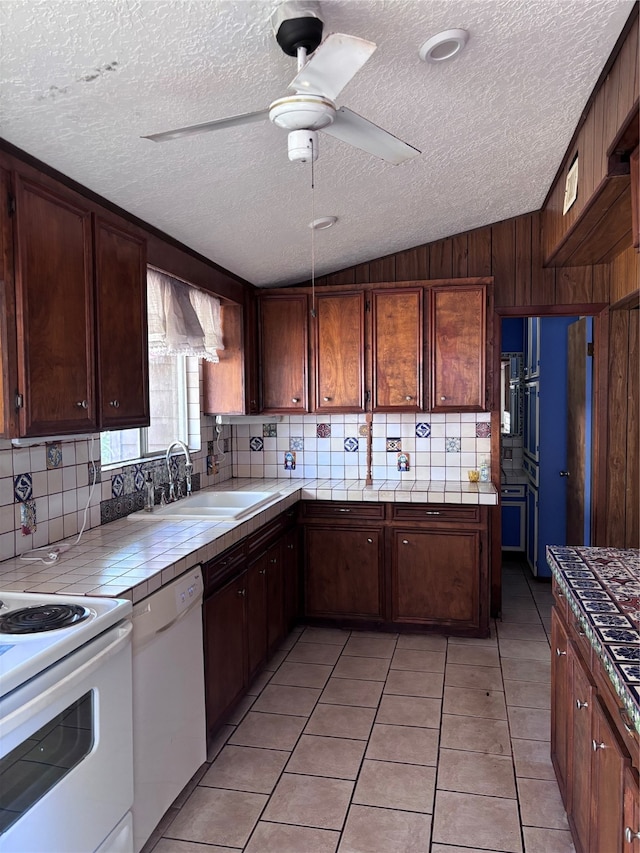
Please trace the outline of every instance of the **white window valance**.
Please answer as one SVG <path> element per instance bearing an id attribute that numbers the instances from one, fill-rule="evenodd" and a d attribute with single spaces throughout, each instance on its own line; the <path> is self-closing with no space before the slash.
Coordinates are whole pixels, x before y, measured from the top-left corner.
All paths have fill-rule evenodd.
<path id="1" fill-rule="evenodd" d="M 168 275 L 149 268 L 147 275 L 149 350 L 151 356 L 182 354 L 194 356 L 213 362 L 219 362 L 218 351 L 224 349 L 221 322 L 220 299 L 190 286 Z"/>

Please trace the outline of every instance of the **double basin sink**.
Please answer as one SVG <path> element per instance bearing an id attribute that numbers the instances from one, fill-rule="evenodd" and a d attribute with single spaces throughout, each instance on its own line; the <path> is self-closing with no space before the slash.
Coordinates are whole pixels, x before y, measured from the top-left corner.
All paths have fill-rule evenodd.
<path id="1" fill-rule="evenodd" d="M 150 521 L 159 520 L 197 520 L 217 522 L 224 521 L 237 521 L 281 496 L 279 492 L 220 491 L 199 491 L 186 498 L 161 506 L 155 506 L 152 512 L 142 511 L 130 514 L 128 518 L 135 521 L 146 520 Z"/>

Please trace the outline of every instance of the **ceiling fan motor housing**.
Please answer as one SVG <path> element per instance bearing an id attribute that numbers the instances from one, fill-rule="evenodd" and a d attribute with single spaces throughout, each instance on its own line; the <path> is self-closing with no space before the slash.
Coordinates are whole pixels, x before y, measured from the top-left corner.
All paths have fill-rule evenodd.
<path id="1" fill-rule="evenodd" d="M 301 130 L 318 130 L 328 126 L 334 121 L 336 109 L 332 101 L 322 96 L 310 94 L 295 94 L 278 99 L 271 104 L 269 110 L 269 118 L 275 125 L 288 131 Z"/>
<path id="2" fill-rule="evenodd" d="M 304 48 L 308 54 L 313 53 L 321 42 L 323 30 L 323 23 L 319 16 L 319 4 L 313 0 L 289 0 L 276 7 L 271 17 L 272 26 L 278 43 L 285 54 L 293 57 L 297 56 L 299 48 Z"/>

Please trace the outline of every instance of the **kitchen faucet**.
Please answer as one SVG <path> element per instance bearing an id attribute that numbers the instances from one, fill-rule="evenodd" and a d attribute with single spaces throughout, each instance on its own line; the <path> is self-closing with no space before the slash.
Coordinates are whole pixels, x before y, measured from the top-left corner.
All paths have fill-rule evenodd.
<path id="1" fill-rule="evenodd" d="M 182 450 L 185 456 L 185 461 L 186 497 L 190 496 L 192 491 L 191 480 L 191 476 L 193 468 L 188 448 L 185 443 L 180 440 L 175 440 L 169 446 L 166 452 L 166 459 L 169 481 L 169 501 L 172 502 L 179 499 L 181 495 L 180 485 L 175 483 L 170 462 L 170 455 L 173 448 L 178 447 Z"/>

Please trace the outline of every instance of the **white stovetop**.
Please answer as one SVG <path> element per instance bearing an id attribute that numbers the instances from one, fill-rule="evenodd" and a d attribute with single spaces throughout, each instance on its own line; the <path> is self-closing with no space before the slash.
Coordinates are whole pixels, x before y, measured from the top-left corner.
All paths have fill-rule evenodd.
<path id="1" fill-rule="evenodd" d="M 301 499 L 320 500 L 495 505 L 498 501 L 497 491 L 491 483 L 468 483 L 433 481 L 375 481 L 370 487 L 362 480 L 233 479 L 219 485 L 214 489 L 251 490 L 279 492 L 282 498 L 264 510 L 234 522 L 172 521 L 163 520 L 134 522 L 125 518 L 87 531 L 78 545 L 73 545 L 75 536 L 65 542 L 71 546 L 52 566 L 23 562 L 18 556 L 0 563 L 0 590 L 63 595 L 100 596 L 126 598 L 135 603 L 197 564 L 206 562 L 278 515 Z"/>

